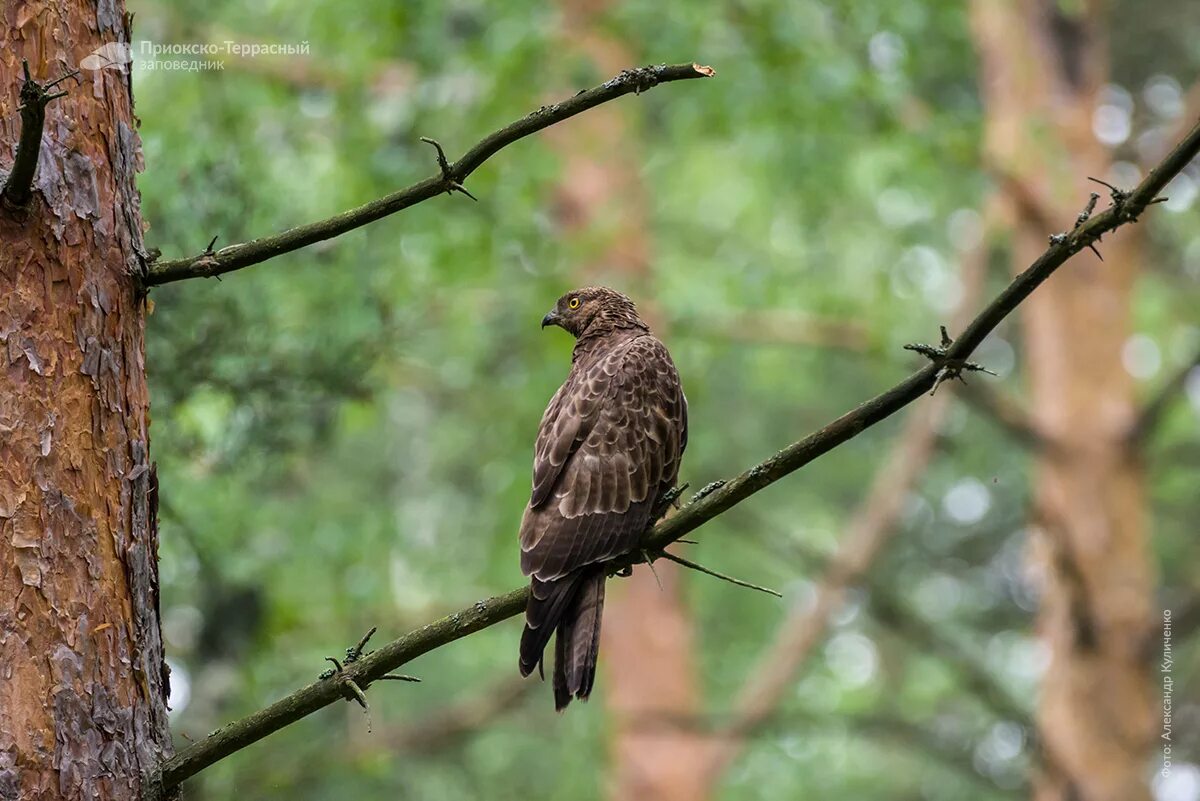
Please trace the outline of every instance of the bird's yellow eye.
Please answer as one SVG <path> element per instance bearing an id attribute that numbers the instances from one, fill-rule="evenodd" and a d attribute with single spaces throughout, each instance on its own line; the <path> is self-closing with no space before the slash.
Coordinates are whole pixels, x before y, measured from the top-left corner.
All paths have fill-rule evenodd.
<path id="1" fill-rule="evenodd" d="M 580 301 L 578 297 L 574 297 L 569 300 L 568 305 L 570 309 L 577 309 L 580 305 Z"/>

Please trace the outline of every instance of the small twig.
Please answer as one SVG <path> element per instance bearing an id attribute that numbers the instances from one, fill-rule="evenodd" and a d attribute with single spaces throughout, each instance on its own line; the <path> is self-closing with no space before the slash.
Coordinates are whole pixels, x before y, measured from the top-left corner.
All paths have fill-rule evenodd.
<path id="1" fill-rule="evenodd" d="M 24 79 L 19 92 L 21 102 L 19 109 L 22 121 L 20 138 L 12 169 L 0 191 L 0 204 L 9 209 L 19 211 L 25 209 L 32 199 L 32 185 L 40 153 L 42 135 L 44 127 L 46 106 L 55 99 L 65 96 L 67 92 L 51 93 L 47 90 L 70 78 L 78 75 L 78 71 L 74 71 L 44 85 L 40 84 L 31 77 L 27 60 L 22 60 Z"/>
<path id="2" fill-rule="evenodd" d="M 1077 217 L 1074 228 L 1077 229 L 1087 222 L 1094 211 L 1100 196 L 1099 193 L 1092 192 L 1085 207 Z"/>
<path id="3" fill-rule="evenodd" d="M 741 587 L 759 591 L 779 598 L 783 597 L 781 593 L 772 589 L 741 580 L 708 568 L 663 550 L 658 554 L 663 558 L 686 567 Z"/>
<path id="4" fill-rule="evenodd" d="M 1100 196 L 1099 193 L 1092 192 L 1085 207 L 1076 218 L 1073 230 L 1077 230 L 1089 220 L 1094 211 Z M 1103 258 L 1099 251 L 1096 247 L 1094 242 L 1089 242 L 1087 246 L 1097 257 L 1102 262 Z M 1095 241 L 1099 242 L 1099 236 Z M 1065 241 L 1065 233 L 1063 236 Z"/>
<path id="5" fill-rule="evenodd" d="M 1095 208 L 1100 196 L 1099 193 L 1092 192 L 1085 207 L 1077 217 L 1073 230 L 1077 230 L 1089 220 Z M 1094 243 L 1089 243 L 1088 247 L 1096 256 L 1100 261 L 1104 260 Z M 1096 241 L 1100 241 L 1098 236 Z"/>
<path id="6" fill-rule="evenodd" d="M 660 591 L 660 592 L 664 591 L 664 587 L 660 578 L 653 564 L 654 560 L 650 553 L 643 549 L 641 552 L 646 564 L 654 577 Z"/>
<path id="7" fill-rule="evenodd" d="M 46 84 L 43 89 L 48 90 L 56 86 L 64 81 L 79 75 L 79 70 L 74 70 L 59 78 Z M 61 96 L 62 92 L 58 94 Z"/>
<path id="8" fill-rule="evenodd" d="M 966 382 L 962 375 L 963 372 L 983 372 L 996 377 L 996 373 L 974 362 L 958 359 L 949 359 L 949 352 L 955 341 L 949 336 L 946 328 L 943 324 L 940 328 L 941 340 L 941 347 L 936 347 L 923 343 L 911 343 L 904 345 L 904 349 L 916 352 L 933 362 L 938 368 L 930 395 L 934 395 L 941 384 L 947 380 L 956 379 L 966 385 Z"/>
<path id="9" fill-rule="evenodd" d="M 1170 198 L 1163 196 L 1156 196 L 1142 202 L 1140 208 L 1133 212 L 1125 212 L 1124 207 L 1127 201 L 1135 195 L 1138 190 L 1132 192 L 1121 189 L 1105 181 L 1089 176 L 1088 180 L 1109 188 L 1114 210 L 1122 217 L 1123 221 L 1134 222 L 1143 207 L 1165 202 Z"/>
<path id="10" fill-rule="evenodd" d="M 344 660 L 344 664 L 335 657 L 325 657 L 325 661 L 332 663 L 334 667 L 323 672 L 318 678 L 325 680 L 345 672 L 345 667 L 357 662 L 365 655 L 371 652 L 365 652 L 366 645 L 378 629 L 374 625 L 358 642 L 357 644 L 346 649 Z"/>
<path id="11" fill-rule="evenodd" d="M 442 147 L 438 141 L 428 137 L 420 137 L 420 141 L 429 144 L 435 148 L 437 164 L 442 173 L 444 179 L 449 180 L 455 180 L 447 158 Z"/>
<path id="12" fill-rule="evenodd" d="M 197 256 L 192 263 L 191 267 L 196 271 L 195 275 L 203 275 L 216 278 L 217 281 L 221 281 L 221 276 L 219 270 L 217 270 L 218 263 L 214 249 L 216 243 L 220 235 L 214 235 L 202 253 Z M 151 263 L 156 262 L 158 258 L 154 258 Z"/>
<path id="13" fill-rule="evenodd" d="M 365 650 L 370 639 L 378 629 L 373 626 L 355 645 L 346 649 L 344 663 L 333 657 L 325 657 L 325 661 L 332 663 L 334 667 L 323 672 L 319 678 L 325 680 L 337 678 L 344 699 L 356 701 L 368 715 L 368 731 L 371 727 L 369 705 L 364 689 L 369 683 L 360 686 L 353 676 L 347 674 L 347 667 L 358 662 L 365 656 L 371 653 Z M 421 682 L 419 678 L 410 675 L 389 673 L 378 677 L 374 681 L 392 681 Z"/>
<path id="14" fill-rule="evenodd" d="M 346 663 L 349 664 L 356 662 L 364 655 L 364 649 L 371 638 L 377 631 L 377 626 L 372 626 L 368 632 L 364 635 L 356 645 L 346 650 Z"/>
<path id="15" fill-rule="evenodd" d="M 455 177 L 453 170 L 446 157 L 443 149 L 439 142 L 429 137 L 420 137 L 420 141 L 432 145 L 436 150 L 436 159 L 444 181 L 446 185 L 446 194 L 451 194 L 455 191 L 460 192 L 473 200 L 479 202 Z"/>
<path id="16" fill-rule="evenodd" d="M 1088 180 L 1108 188 L 1114 205 L 1120 207 L 1130 195 L 1130 193 L 1115 186 L 1103 180 L 1094 177 L 1088 176 Z"/>
<path id="17" fill-rule="evenodd" d="M 1099 193 L 1092 192 L 1085 207 L 1077 216 L 1072 232 L 1078 231 L 1082 227 L 1090 220 L 1100 196 Z M 1096 178 L 1089 177 L 1090 180 L 1108 187 L 1113 201 L 1113 208 L 1119 212 L 1130 194 Z M 1069 238 L 1066 231 L 1049 235 L 1048 240 L 1051 245 L 1057 247 L 1067 242 Z M 1102 235 L 1098 234 L 1084 244 L 1103 262 L 1103 258 L 1095 243 L 1100 241 Z"/>
<path id="18" fill-rule="evenodd" d="M 364 692 L 353 679 L 347 678 L 342 679 L 343 686 L 348 690 L 347 700 L 355 700 L 365 711 L 370 709 Z"/>

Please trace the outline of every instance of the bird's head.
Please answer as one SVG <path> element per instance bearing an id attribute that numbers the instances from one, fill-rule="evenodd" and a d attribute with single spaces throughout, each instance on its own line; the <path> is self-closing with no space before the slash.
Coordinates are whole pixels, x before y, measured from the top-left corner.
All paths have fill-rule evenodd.
<path id="1" fill-rule="evenodd" d="M 556 325 L 569 332 L 578 339 L 587 336 L 601 335 L 618 328 L 639 328 L 648 330 L 648 326 L 639 318 L 634 303 L 624 294 L 605 287 L 585 287 L 565 294 L 559 298 L 553 309 L 542 318 L 542 327 Z"/>

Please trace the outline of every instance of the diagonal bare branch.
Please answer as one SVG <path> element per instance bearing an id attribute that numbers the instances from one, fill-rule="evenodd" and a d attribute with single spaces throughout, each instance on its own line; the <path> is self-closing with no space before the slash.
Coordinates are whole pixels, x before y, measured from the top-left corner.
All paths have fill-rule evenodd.
<path id="1" fill-rule="evenodd" d="M 848 730 L 861 737 L 895 745 L 923 756 L 990 790 L 997 790 L 1018 797 L 1025 795 L 1020 788 L 998 787 L 995 782 L 975 769 L 970 758 L 971 750 L 924 725 L 910 720 L 893 709 L 879 713 L 850 712 L 835 715 L 803 709 L 775 711 L 763 725 L 751 733 L 754 737 L 777 736 L 781 732 L 802 730 L 816 737 L 832 732 L 836 737 Z M 648 709 L 637 720 L 637 729 L 646 732 L 686 731 L 711 736 L 728 728 L 729 720 L 713 716 L 669 716 L 656 709 Z"/>
<path id="2" fill-rule="evenodd" d="M 457 699 L 440 709 L 402 726 L 383 730 L 377 735 L 383 742 L 376 745 L 378 749 L 394 754 L 398 751 L 407 751 L 419 754 L 431 754 L 454 747 L 473 735 L 485 730 L 490 723 L 516 709 L 537 685 L 512 675 L 468 696 Z M 362 743 L 355 745 L 356 750 Z"/>
<path id="3" fill-rule="evenodd" d="M 1015 278 L 967 327 L 941 358 L 808 436 L 792 444 L 683 508 L 679 513 L 653 526 L 642 544 L 648 552 L 658 551 L 753 495 L 799 469 L 915 401 L 931 390 L 944 365 L 966 360 L 989 333 L 1029 295 L 1072 256 L 1097 241 L 1104 234 L 1133 221 L 1157 198 L 1162 189 L 1200 152 L 1200 126 L 1196 127 L 1133 191 L 1114 199 L 1114 205 L 1057 239 L 1032 266 Z M 210 765 L 317 710 L 343 698 L 341 683 L 334 681 L 317 681 L 241 720 L 224 727 L 165 761 L 159 774 L 149 779 L 151 790 L 170 789 Z M 503 595 L 489 598 L 409 633 L 345 667 L 342 677 L 363 689 L 386 674 L 428 652 L 521 613 L 525 606 L 527 588 L 523 587 Z M 614 572 L 643 559 L 640 554 L 611 565 Z"/>
<path id="4" fill-rule="evenodd" d="M 1034 450 L 1052 450 L 1056 445 L 1047 434 L 1041 430 L 1030 414 L 1015 398 L 986 386 L 976 383 L 960 388 L 960 396 L 971 406 L 989 419 L 1021 445 Z"/>
<path id="5" fill-rule="evenodd" d="M 213 277 L 254 265 L 315 243 L 341 235 L 444 193 L 461 192 L 469 195 L 463 186 L 468 177 L 495 153 L 512 143 L 601 104 L 631 93 L 640 93 L 662 83 L 715 76 L 715 71 L 706 65 L 690 64 L 650 66 L 624 71 L 604 84 L 579 93 L 565 101 L 545 106 L 484 138 L 456 162 L 449 163 L 437 144 L 439 174 L 364 205 L 329 218 L 290 229 L 275 235 L 225 247 L 215 253 L 202 253 L 190 258 L 160 261 L 151 265 L 145 280 L 147 287 L 198 277 Z"/>
<path id="6" fill-rule="evenodd" d="M 892 538 L 905 498 L 934 455 L 938 427 L 953 398 L 947 393 L 935 396 L 910 415 L 891 453 L 877 472 L 866 498 L 851 520 L 837 550 L 816 587 L 812 602 L 790 609 L 770 643 L 765 647 L 738 692 L 727 725 L 719 732 L 704 763 L 709 780 L 713 784 L 736 759 L 747 737 L 770 719 L 808 657 L 820 643 L 834 611 L 838 608 L 848 587 L 861 577 Z"/>
<path id="7" fill-rule="evenodd" d="M 1197 351 L 1188 362 L 1183 365 L 1166 381 L 1159 388 L 1143 407 L 1140 414 L 1131 426 L 1128 436 L 1128 442 L 1131 447 L 1141 446 L 1151 437 L 1170 405 L 1182 392 L 1192 371 L 1200 368 L 1200 351 Z"/>
<path id="8" fill-rule="evenodd" d="M 933 461 L 940 426 L 952 402 L 945 392 L 910 414 L 889 453 L 877 470 L 866 495 L 851 516 L 835 555 L 824 563 L 811 603 L 789 609 L 769 644 L 765 646 L 737 692 L 728 721 L 713 740 L 705 762 L 706 780 L 713 785 L 736 758 L 747 739 L 774 715 L 802 667 L 827 630 L 832 612 L 836 609 L 849 586 L 864 576 L 895 534 L 906 499 Z M 963 257 L 961 270 L 964 292 L 955 314 L 954 327 L 966 324 L 968 311 L 978 303 L 983 293 L 988 255 L 988 237 L 984 237 Z M 935 360 L 943 357 L 952 340 L 944 326 L 940 329 L 942 347 L 905 346 Z M 988 204 L 989 220 L 994 216 L 994 204 Z M 939 369 L 935 382 L 945 378 L 945 372 Z"/>

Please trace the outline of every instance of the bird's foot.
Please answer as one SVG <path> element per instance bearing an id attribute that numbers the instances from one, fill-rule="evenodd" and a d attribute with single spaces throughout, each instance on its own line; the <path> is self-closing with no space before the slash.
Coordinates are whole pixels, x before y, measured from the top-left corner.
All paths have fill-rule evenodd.
<path id="1" fill-rule="evenodd" d="M 674 487 L 665 491 L 657 500 L 654 507 L 654 512 L 651 519 L 655 522 L 661 519 L 667 512 L 672 507 L 679 510 L 680 506 L 679 500 L 690 484 L 685 483 L 680 486 Z"/>

